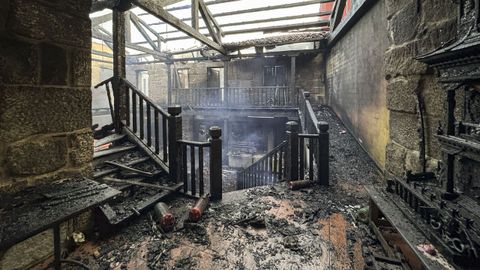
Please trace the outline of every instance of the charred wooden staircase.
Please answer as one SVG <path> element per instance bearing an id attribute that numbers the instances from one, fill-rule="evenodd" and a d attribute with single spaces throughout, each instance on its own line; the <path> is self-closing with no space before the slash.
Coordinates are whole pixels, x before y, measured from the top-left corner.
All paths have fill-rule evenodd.
<path id="1" fill-rule="evenodd" d="M 115 129 L 115 133 L 95 142 L 94 167 L 94 180 L 103 182 L 123 192 L 116 199 L 100 207 L 101 212 L 111 225 L 116 225 L 137 215 L 157 202 L 172 194 L 179 194 L 185 196 L 198 198 L 209 193 L 212 200 L 222 199 L 221 148 L 221 129 L 217 127 L 210 128 L 210 139 L 206 142 L 196 142 L 182 140 L 182 126 L 181 107 L 177 106 L 170 107 L 166 111 L 124 79 L 112 78 L 102 82 L 95 87 L 105 86 L 111 110 Z"/>

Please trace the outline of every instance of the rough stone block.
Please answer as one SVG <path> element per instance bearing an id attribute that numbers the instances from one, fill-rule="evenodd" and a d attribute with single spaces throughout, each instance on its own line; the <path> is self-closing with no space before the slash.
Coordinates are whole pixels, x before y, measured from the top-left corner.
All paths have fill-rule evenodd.
<path id="1" fill-rule="evenodd" d="M 389 110 L 407 112 L 412 113 L 416 113 L 417 104 L 415 91 L 418 91 L 419 86 L 420 76 L 410 76 L 406 77 L 399 77 L 391 80 L 387 85 L 387 107 Z"/>
<path id="2" fill-rule="evenodd" d="M 441 23 L 435 23 L 427 24 L 421 31 L 419 40 L 417 42 L 417 50 L 420 55 L 423 54 L 429 53 L 443 46 L 448 42 L 456 38 L 457 21 L 455 17 L 453 19 L 440 22 Z"/>
<path id="3" fill-rule="evenodd" d="M 418 130 L 418 124 L 417 115 L 413 114 L 391 111 L 390 114 L 390 139 L 402 145 L 407 148 L 412 149 L 418 149 L 419 137 L 417 130 Z"/>
<path id="4" fill-rule="evenodd" d="M 15 143 L 9 146 L 7 157 L 7 166 L 10 172 L 15 175 L 30 175 L 41 174 L 54 171 L 66 165 L 67 146 L 65 138 L 45 137 L 39 137 L 35 136 Z"/>
<path id="5" fill-rule="evenodd" d="M 92 1 L 67 0 L 37 0 L 40 2 L 44 5 L 53 9 L 57 11 L 59 11 L 67 13 L 70 15 L 82 17 L 86 16 L 90 13 L 90 9 Z"/>
<path id="6" fill-rule="evenodd" d="M 71 62 L 72 60 L 71 67 L 72 74 L 71 76 L 72 80 L 71 84 L 74 86 L 86 86 L 90 87 L 91 83 L 91 50 L 72 50 L 71 55 Z"/>
<path id="7" fill-rule="evenodd" d="M 432 75 L 427 76 L 422 77 L 423 98 L 424 96 L 426 114 L 437 117 L 443 116 L 444 112 L 444 102 L 446 99 L 446 92 L 437 81 L 437 78 Z"/>
<path id="8" fill-rule="evenodd" d="M 398 45 L 413 40 L 417 32 L 419 15 L 418 16 L 416 2 L 411 2 L 403 8 L 396 14 L 392 17 L 389 24 L 391 36 L 393 40 L 393 43 Z"/>
<path id="9" fill-rule="evenodd" d="M 0 38 L 0 83 L 11 84 L 36 84 L 38 80 L 38 73 L 37 69 L 38 61 L 38 55 L 36 46 L 25 42 L 13 40 L 14 39 Z"/>
<path id="10" fill-rule="evenodd" d="M 70 132 L 81 129 L 87 128 L 91 126 L 91 92 L 90 88 L 48 88 L 17 86 L 6 86 L 0 93 L 3 93 L 3 97 L 0 101 L 0 107 L 2 111 L 0 115 L 0 140 L 3 142 L 12 142 L 29 136 L 34 134 L 45 133 L 51 133 Z"/>
<path id="11" fill-rule="evenodd" d="M 69 154 L 70 160 L 73 166 L 79 166 L 83 165 L 92 161 L 93 155 L 93 138 L 92 133 L 90 129 L 86 129 L 81 132 L 72 134 L 69 137 L 69 146 L 70 150 Z"/>
<path id="12" fill-rule="evenodd" d="M 423 171 L 422 166 L 420 160 L 420 153 L 417 151 L 407 151 L 405 159 L 405 166 L 406 170 L 412 171 L 412 173 L 418 173 Z M 429 172 L 435 172 L 437 168 L 438 160 L 432 158 L 427 156 L 426 159 L 426 170 Z"/>
<path id="13" fill-rule="evenodd" d="M 86 48 L 90 49 L 91 43 L 91 23 L 89 17 L 85 15 L 81 18 L 61 12 L 52 12 L 51 8 L 42 4 L 42 2 L 35 0 L 14 0 L 7 25 L 10 30 L 19 35 L 39 40 L 47 40 L 62 44 Z"/>
<path id="14" fill-rule="evenodd" d="M 448 19 L 456 18 L 458 13 L 458 7 L 455 1 L 435 0 L 430 0 L 426 1 L 419 1 L 422 5 L 422 9 L 423 19 L 426 22 L 435 22 L 443 20 Z"/>
<path id="15" fill-rule="evenodd" d="M 392 141 L 391 141 L 387 144 L 386 149 L 386 162 L 385 167 L 386 171 L 391 173 L 392 174 L 397 177 L 401 177 L 405 172 L 405 165 L 406 149 L 402 146 Z"/>
<path id="16" fill-rule="evenodd" d="M 65 49 L 61 47 L 54 45 L 46 43 L 42 43 L 40 46 L 41 56 L 41 83 L 45 85 L 67 85 L 68 75 L 68 66 L 67 53 Z"/>
<path id="17" fill-rule="evenodd" d="M 414 59 L 418 54 L 416 50 L 415 42 L 411 42 L 404 45 L 404 46 L 392 48 L 385 53 L 384 69 L 386 77 L 393 77 L 413 75 L 419 75 L 427 73 L 428 66 Z"/>
<path id="18" fill-rule="evenodd" d="M 385 1 L 386 5 L 387 17 L 389 18 L 401 10 L 413 1 L 409 0 L 387 0 Z"/>

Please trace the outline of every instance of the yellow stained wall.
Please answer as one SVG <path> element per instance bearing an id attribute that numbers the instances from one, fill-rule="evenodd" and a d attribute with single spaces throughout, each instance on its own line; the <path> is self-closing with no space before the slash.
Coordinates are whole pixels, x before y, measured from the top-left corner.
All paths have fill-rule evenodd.
<path id="1" fill-rule="evenodd" d="M 111 57 L 102 56 L 95 54 L 92 53 L 92 74 L 91 78 L 92 82 L 92 87 L 99 83 L 101 80 L 101 69 L 113 69 L 113 63 L 112 65 L 113 58 Z M 92 43 L 92 51 L 96 51 L 111 54 L 113 54 L 112 50 L 109 47 L 104 44 L 93 42 Z M 106 63 L 106 62 L 110 62 L 111 63 Z M 95 61 L 98 60 L 100 61 Z"/>

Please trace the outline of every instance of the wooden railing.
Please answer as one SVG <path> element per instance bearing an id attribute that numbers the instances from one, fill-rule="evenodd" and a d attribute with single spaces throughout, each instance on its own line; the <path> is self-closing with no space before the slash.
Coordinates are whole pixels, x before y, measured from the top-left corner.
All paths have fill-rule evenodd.
<path id="1" fill-rule="evenodd" d="M 320 133 L 315 134 L 298 134 L 298 123 L 294 121 L 287 122 L 287 140 L 283 142 L 263 157 L 237 174 L 237 189 L 242 189 L 272 184 L 279 181 L 284 180 L 290 181 L 307 179 L 318 182 L 320 185 L 329 186 L 329 143 L 328 124 L 325 122 L 319 122 L 317 127 Z"/>
<path id="2" fill-rule="evenodd" d="M 184 182 L 184 192 L 193 195 L 204 195 L 203 183 L 201 190 L 199 184 L 186 185 L 189 167 L 192 171 L 203 171 L 203 163 L 191 163 L 190 167 L 184 165 L 184 150 L 187 145 L 193 148 L 209 148 L 210 178 L 209 176 L 210 195 L 213 200 L 222 198 L 222 167 L 221 162 L 222 158 L 221 141 L 221 128 L 211 127 L 211 142 L 189 142 L 182 140 L 182 119 L 180 106 L 170 106 L 166 111 L 125 79 L 112 77 L 95 86 L 95 89 L 105 84 L 115 127 L 122 125 L 123 129 L 117 129 L 117 132 L 124 132 L 135 142 L 159 165 L 170 175 L 169 179 L 178 183 Z M 191 183 L 195 182 L 195 173 L 191 173 Z M 199 173 L 199 182 L 203 182 L 203 175 Z M 197 192 L 197 185 L 200 191 Z"/>
<path id="3" fill-rule="evenodd" d="M 171 99 L 174 104 L 183 104 L 195 107 L 270 107 L 298 107 L 298 93 L 295 87 L 283 86 L 266 86 L 264 87 L 239 87 L 217 88 L 202 88 L 180 89 L 172 89 L 171 94 L 172 95 Z"/>
<path id="4" fill-rule="evenodd" d="M 249 188 L 257 186 L 269 185 L 284 179 L 285 175 L 285 159 L 287 144 L 285 140 L 264 156 L 242 171 L 237 174 L 237 190 Z"/>
<path id="5" fill-rule="evenodd" d="M 178 162 L 181 174 L 178 175 L 178 182 L 183 181 L 183 188 L 184 192 L 194 196 L 198 195 L 202 196 L 206 194 L 205 190 L 209 187 L 212 199 L 221 199 L 222 190 L 221 175 L 221 159 L 221 129 L 218 127 L 211 127 L 209 131 L 210 137 L 211 137 L 208 142 L 199 142 L 183 140 L 179 140 L 179 149 Z M 205 170 L 208 166 L 208 182 L 205 181 Z M 204 157 L 208 155 L 208 160 Z M 221 181 L 213 181 L 216 179 Z"/>

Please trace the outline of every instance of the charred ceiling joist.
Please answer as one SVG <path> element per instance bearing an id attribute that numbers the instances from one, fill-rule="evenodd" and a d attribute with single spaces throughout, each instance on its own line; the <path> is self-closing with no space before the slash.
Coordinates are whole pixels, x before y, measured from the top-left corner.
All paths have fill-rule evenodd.
<path id="1" fill-rule="evenodd" d="M 226 54 L 226 52 L 222 45 L 208 38 L 204 35 L 194 28 L 188 25 L 176 17 L 171 14 L 156 2 L 152 0 L 133 0 L 132 2 L 139 7 L 147 11 L 152 15 L 169 24 L 181 31 L 185 33 L 189 36 L 198 40 L 208 46 L 218 51 L 223 54 Z M 206 18 L 204 17 L 205 22 L 210 21 L 208 17 Z"/>

